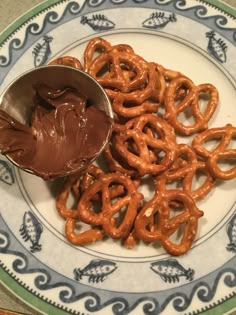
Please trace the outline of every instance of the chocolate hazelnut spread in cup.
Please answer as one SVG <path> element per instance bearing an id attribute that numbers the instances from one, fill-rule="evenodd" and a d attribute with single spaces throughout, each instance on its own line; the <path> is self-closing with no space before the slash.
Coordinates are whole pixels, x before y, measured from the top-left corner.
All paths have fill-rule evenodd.
<path id="1" fill-rule="evenodd" d="M 25 73 L 14 81 L 3 93 L 0 100 L 0 152 L 4 154 L 17 166 L 23 169 L 41 177 L 45 180 L 50 180 L 83 170 L 89 163 L 93 162 L 102 151 L 110 137 L 113 119 L 113 115 L 109 99 L 100 85 L 90 76 L 82 71 L 65 66 L 52 65 L 38 68 Z"/>

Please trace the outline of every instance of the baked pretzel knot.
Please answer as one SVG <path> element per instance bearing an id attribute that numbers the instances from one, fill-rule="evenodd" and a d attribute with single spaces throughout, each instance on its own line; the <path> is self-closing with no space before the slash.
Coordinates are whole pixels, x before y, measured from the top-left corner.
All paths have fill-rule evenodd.
<path id="1" fill-rule="evenodd" d="M 135 234 L 141 239 L 146 242 L 154 242 L 159 241 L 166 250 L 169 253 L 173 255 L 180 255 L 186 253 L 191 246 L 196 236 L 198 224 L 198 220 L 203 214 L 203 212 L 197 208 L 194 201 L 188 193 L 180 190 L 170 190 L 156 193 L 154 197 L 144 206 L 138 215 L 135 222 Z M 178 206 L 178 212 L 173 218 L 172 213 L 177 211 L 175 210 L 172 205 L 174 201 L 183 206 L 181 213 Z M 177 230 L 181 236 L 175 242 L 171 239 L 172 235 L 176 233 Z M 183 224 L 184 226 L 182 231 L 181 227 Z"/>
<path id="2" fill-rule="evenodd" d="M 85 49 L 84 54 L 84 71 L 87 72 L 88 72 L 91 65 L 96 57 L 100 54 L 107 51 L 112 47 L 110 43 L 102 38 L 101 37 L 97 37 L 91 40 L 90 40 Z"/>
<path id="3" fill-rule="evenodd" d="M 212 176 L 207 167 L 206 163 L 202 161 L 198 161 L 197 156 L 195 152 L 191 147 L 186 144 L 180 144 L 177 148 L 177 153 L 176 158 L 173 164 L 163 173 L 157 178 L 156 183 L 156 187 L 157 191 L 162 191 L 168 188 L 171 184 L 176 183 L 178 189 L 182 189 L 190 194 L 195 201 L 195 202 L 204 198 L 211 191 L 214 186 L 215 180 Z M 204 180 L 201 180 L 203 176 Z"/>
<path id="4" fill-rule="evenodd" d="M 150 98 L 158 100 L 159 94 L 158 90 L 161 84 L 159 81 L 158 70 L 155 63 L 149 63 L 140 56 L 136 54 L 130 45 L 124 44 L 113 45 L 101 38 L 97 38 L 90 41 L 85 50 L 84 57 L 84 70 L 96 79 L 103 87 L 106 91 L 108 95 L 112 100 L 121 92 L 125 101 L 140 104 L 146 101 Z M 121 113 L 125 114 L 125 117 L 134 117 L 134 111 L 129 115 L 128 111 L 124 112 L 121 108 Z M 157 105 L 153 105 L 152 108 L 156 110 Z M 150 111 L 150 105 L 149 107 L 149 113 Z"/>
<path id="5" fill-rule="evenodd" d="M 131 231 L 141 201 L 144 196 L 137 191 L 135 185 L 129 177 L 119 173 L 109 173 L 101 176 L 91 185 L 88 188 L 81 197 L 78 204 L 78 211 L 80 219 L 84 222 L 93 226 L 101 226 L 107 235 L 108 235 L 115 239 L 122 239 L 127 237 Z M 111 192 L 116 186 L 123 186 L 124 191 L 114 196 Z M 96 209 L 98 205 L 94 203 L 93 197 L 97 195 L 100 196 L 99 202 L 99 209 Z"/>
<path id="6" fill-rule="evenodd" d="M 88 73 L 94 77 L 104 88 L 113 89 L 126 93 L 137 89 L 145 83 L 147 79 L 148 71 L 148 63 L 143 58 L 138 55 L 134 53 L 131 54 L 129 50 L 125 49 L 128 46 L 121 45 L 117 45 L 108 50 L 101 54 L 93 61 L 88 70 Z"/>
<path id="7" fill-rule="evenodd" d="M 228 180 L 236 178 L 236 166 L 226 170 L 221 169 L 218 164 L 221 161 L 234 161 L 234 166 L 236 159 L 236 149 L 230 149 L 230 144 L 232 139 L 236 139 L 236 127 L 232 126 L 231 124 L 227 124 L 226 126 L 218 128 L 214 128 L 208 129 L 198 135 L 193 139 L 192 146 L 197 153 L 202 157 L 207 159 L 207 165 L 213 177 L 218 178 L 224 180 Z M 209 151 L 204 145 L 206 142 L 215 140 L 217 144 L 215 148 Z"/>
<path id="8" fill-rule="evenodd" d="M 137 170 L 140 176 L 144 176 L 146 174 L 151 174 L 155 175 L 159 174 L 165 170 L 172 164 L 175 158 L 175 147 L 176 149 L 175 135 L 172 127 L 160 118 L 151 114 L 144 114 L 144 115 L 134 118 L 128 121 L 125 126 L 126 128 L 122 130 L 115 135 L 113 144 L 115 150 L 124 162 L 132 168 Z"/>
<path id="9" fill-rule="evenodd" d="M 195 86 L 193 82 L 188 78 L 184 76 L 180 76 L 171 80 L 166 90 L 165 99 L 165 113 L 164 117 L 174 128 L 178 133 L 185 135 L 190 135 L 197 132 L 204 130 L 208 127 L 208 122 L 214 113 L 218 104 L 219 97 L 217 89 L 213 85 L 209 84 L 202 84 Z M 184 112 L 185 114 L 185 121 L 187 118 L 187 123 L 178 120 L 178 116 Z M 204 111 L 202 112 L 200 108 L 200 104 L 202 101 L 207 102 L 206 106 Z M 187 93 L 184 93 L 182 98 L 179 98 L 179 91 L 184 89 Z M 194 123 L 191 124 L 188 120 L 190 114 L 189 111 L 191 111 L 191 116 L 194 120 Z"/>
<path id="10" fill-rule="evenodd" d="M 90 183 L 88 179 L 91 173 L 97 178 L 102 171 L 94 165 L 90 165 L 87 169 L 83 175 L 79 174 L 72 175 L 67 177 L 64 182 L 57 196 L 56 203 L 56 207 L 59 214 L 66 220 L 65 227 L 65 233 L 66 237 L 72 244 L 77 245 L 84 245 L 92 243 L 103 238 L 105 232 L 99 227 L 94 227 L 88 226 L 86 231 L 78 231 L 78 227 L 76 230 L 76 226 L 79 220 L 78 212 L 76 208 L 72 209 L 67 206 L 67 203 L 70 193 L 74 193 L 75 201 L 76 203 L 80 197 L 81 193 L 87 186 Z"/>

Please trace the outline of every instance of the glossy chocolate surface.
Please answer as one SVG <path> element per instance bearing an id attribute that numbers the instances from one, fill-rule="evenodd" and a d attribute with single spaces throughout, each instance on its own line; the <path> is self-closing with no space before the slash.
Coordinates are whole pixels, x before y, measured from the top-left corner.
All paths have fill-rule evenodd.
<path id="1" fill-rule="evenodd" d="M 0 150 L 21 167 L 29 170 L 46 180 L 53 179 L 66 173 L 81 168 L 92 160 L 97 155 L 107 139 L 107 136 L 111 127 L 111 120 L 105 112 L 88 103 L 87 98 L 77 89 L 73 87 L 57 88 L 52 88 L 47 85 L 38 82 L 34 87 L 35 91 L 34 101 L 34 105 L 29 125 L 23 124 L 4 111 L 0 109 Z"/>

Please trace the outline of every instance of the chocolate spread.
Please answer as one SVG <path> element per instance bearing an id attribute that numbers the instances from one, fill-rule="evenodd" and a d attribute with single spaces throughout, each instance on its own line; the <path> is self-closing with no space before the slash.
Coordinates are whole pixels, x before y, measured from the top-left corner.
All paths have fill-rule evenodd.
<path id="1" fill-rule="evenodd" d="M 77 90 L 73 88 L 68 87 L 58 90 L 53 89 L 43 84 L 38 84 L 35 87 L 36 93 L 34 101 L 35 105 L 29 126 L 22 124 L 10 116 L 4 111 L 0 109 L 0 149 L 1 153 L 5 154 L 21 167 L 29 170 L 46 180 L 53 179 L 66 173 L 81 168 L 90 162 L 99 152 L 107 139 L 111 123 L 110 118 L 102 111 L 91 105 L 88 106 L 86 97 Z"/>

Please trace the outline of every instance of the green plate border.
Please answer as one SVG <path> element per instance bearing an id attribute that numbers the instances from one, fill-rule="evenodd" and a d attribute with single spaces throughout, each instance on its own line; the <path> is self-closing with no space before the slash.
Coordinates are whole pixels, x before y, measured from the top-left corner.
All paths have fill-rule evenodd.
<path id="1" fill-rule="evenodd" d="M 34 308 L 38 311 L 44 312 L 45 314 L 50 315 L 71 315 L 71 313 L 65 311 L 58 308 L 54 305 L 49 304 L 33 294 L 23 287 L 12 277 L 4 270 L 2 266 L 0 266 L 0 279 L 2 284 L 10 291 L 25 302 L 29 307 Z M 81 314 L 78 311 L 77 315 Z"/>

